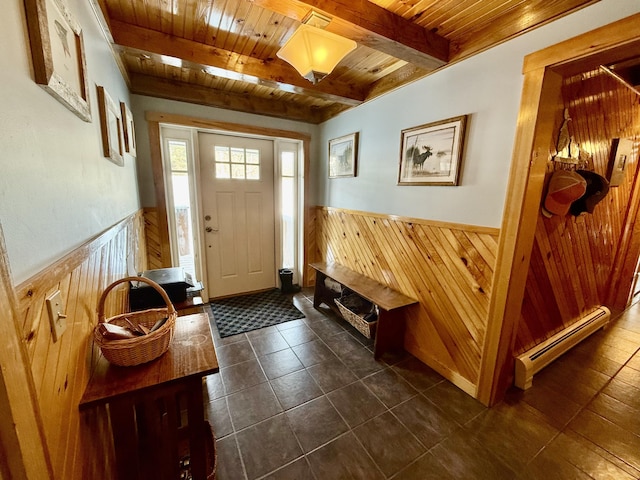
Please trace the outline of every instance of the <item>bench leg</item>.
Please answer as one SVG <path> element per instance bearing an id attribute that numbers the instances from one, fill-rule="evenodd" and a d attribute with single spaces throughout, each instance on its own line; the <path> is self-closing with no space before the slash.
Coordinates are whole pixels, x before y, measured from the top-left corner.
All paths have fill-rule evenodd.
<path id="1" fill-rule="evenodd" d="M 318 308 L 324 300 L 325 287 L 324 283 L 327 276 L 321 272 L 316 271 L 316 276 L 314 292 L 314 297 L 313 304 L 314 308 Z"/>
<path id="2" fill-rule="evenodd" d="M 378 360 L 383 354 L 391 350 L 402 350 L 404 346 L 405 318 L 403 312 L 391 312 L 380 309 L 376 331 L 374 345 L 374 359 Z"/>

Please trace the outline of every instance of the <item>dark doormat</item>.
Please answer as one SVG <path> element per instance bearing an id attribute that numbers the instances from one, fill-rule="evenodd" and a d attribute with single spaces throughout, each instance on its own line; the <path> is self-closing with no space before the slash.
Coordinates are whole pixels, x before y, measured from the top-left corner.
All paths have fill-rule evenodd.
<path id="1" fill-rule="evenodd" d="M 304 314 L 297 309 L 293 304 L 289 295 L 283 295 L 277 288 L 264 292 L 222 299 L 210 303 L 216 324 L 221 337 L 225 337 L 258 329 L 292 320 L 304 318 Z"/>

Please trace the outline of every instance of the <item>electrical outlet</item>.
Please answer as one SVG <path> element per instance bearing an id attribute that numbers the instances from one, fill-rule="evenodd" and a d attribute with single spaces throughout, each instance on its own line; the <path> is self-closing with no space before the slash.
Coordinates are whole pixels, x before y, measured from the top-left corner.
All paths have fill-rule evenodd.
<path id="1" fill-rule="evenodd" d="M 46 299 L 47 308 L 49 315 L 50 322 L 53 341 L 55 344 L 58 340 L 66 329 L 66 320 L 67 316 L 63 311 L 63 305 L 60 291 L 58 290 Z"/>

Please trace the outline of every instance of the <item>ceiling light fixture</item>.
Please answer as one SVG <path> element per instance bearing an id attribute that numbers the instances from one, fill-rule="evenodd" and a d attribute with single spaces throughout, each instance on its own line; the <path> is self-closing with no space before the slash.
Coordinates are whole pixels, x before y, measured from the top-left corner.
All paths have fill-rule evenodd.
<path id="1" fill-rule="evenodd" d="M 350 52 L 356 48 L 356 42 L 324 30 L 332 19 L 312 10 L 302 23 L 277 53 L 277 56 L 290 64 L 305 78 L 315 85 L 334 70 L 336 65 Z"/>

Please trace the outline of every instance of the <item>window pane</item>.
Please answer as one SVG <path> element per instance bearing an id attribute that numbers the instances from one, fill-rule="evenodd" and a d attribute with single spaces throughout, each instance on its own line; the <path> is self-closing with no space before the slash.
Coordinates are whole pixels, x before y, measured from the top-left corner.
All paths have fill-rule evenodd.
<path id="1" fill-rule="evenodd" d="M 220 163 L 216 163 L 216 178 L 223 179 L 227 179 L 231 178 L 230 171 L 230 165 L 228 164 Z"/>
<path id="2" fill-rule="evenodd" d="M 168 140 L 169 153 L 169 157 L 172 171 L 180 171 L 187 172 L 187 147 L 186 142 L 180 141 Z"/>
<path id="3" fill-rule="evenodd" d="M 282 190 L 281 194 L 282 196 L 282 213 L 283 217 L 289 217 L 293 218 L 295 201 L 294 194 L 294 179 L 290 178 L 282 178 L 281 186 Z"/>
<path id="4" fill-rule="evenodd" d="M 244 149 L 242 148 L 231 148 L 231 162 L 234 163 L 240 163 L 244 164 L 245 160 L 244 159 Z"/>
<path id="5" fill-rule="evenodd" d="M 259 164 L 260 160 L 260 154 L 259 150 L 246 149 L 246 163 L 251 164 Z"/>
<path id="6" fill-rule="evenodd" d="M 244 164 L 236 164 L 232 163 L 231 165 L 232 169 L 232 178 L 237 179 L 244 179 L 245 177 L 245 171 Z"/>
<path id="7" fill-rule="evenodd" d="M 294 156 L 294 152 L 282 152 L 282 158 L 281 156 L 282 164 L 282 177 L 293 177 L 295 173 Z"/>
<path id="8" fill-rule="evenodd" d="M 260 178 L 260 169 L 259 165 L 247 165 L 246 168 L 246 178 L 250 180 L 259 180 Z"/>
<path id="9" fill-rule="evenodd" d="M 190 203 L 190 198 L 189 175 L 187 171 L 173 171 L 171 174 L 171 194 L 174 206 L 173 217 L 175 224 L 175 237 L 178 260 L 178 265 L 195 277 L 195 271 L 192 223 Z M 184 154 L 188 153 L 185 147 Z M 186 156 L 184 162 L 186 167 Z M 176 165 L 172 161 L 172 166 Z"/>
<path id="10" fill-rule="evenodd" d="M 295 264 L 294 258 L 295 254 L 295 231 L 294 214 L 295 196 L 294 198 L 295 187 L 294 178 L 281 178 L 282 200 L 281 210 L 282 212 L 282 229 L 283 257 L 282 259 L 284 268 L 292 268 Z"/>
<path id="11" fill-rule="evenodd" d="M 177 209 L 177 207 L 188 207 L 190 203 L 188 176 L 186 172 L 184 173 L 172 173 L 173 199 L 174 205 Z"/>
<path id="12" fill-rule="evenodd" d="M 215 146 L 215 161 L 218 162 L 229 162 L 230 160 L 228 147 L 219 146 Z"/>

